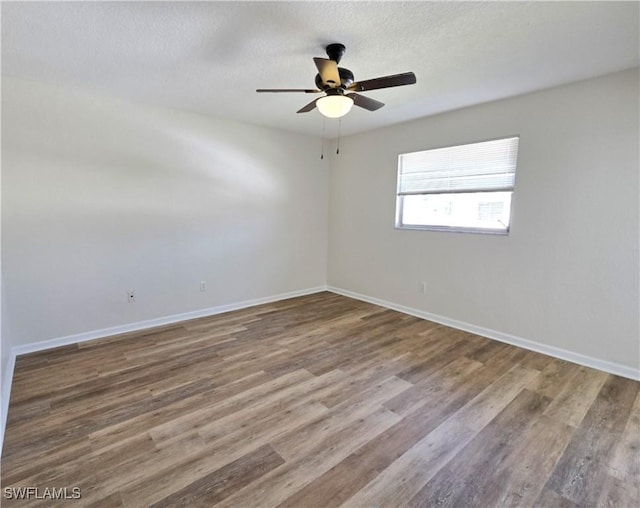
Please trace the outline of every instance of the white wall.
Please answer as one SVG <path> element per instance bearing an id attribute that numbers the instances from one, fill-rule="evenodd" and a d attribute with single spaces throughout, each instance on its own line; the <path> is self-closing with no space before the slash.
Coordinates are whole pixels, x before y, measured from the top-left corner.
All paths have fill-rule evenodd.
<path id="1" fill-rule="evenodd" d="M 0 456 L 3 445 L 4 431 L 6 424 L 9 395 L 13 371 L 13 363 L 10 359 L 11 345 L 8 335 L 2 333 L 2 310 L 4 303 L 3 295 L 4 287 L 2 283 L 2 239 L 0 233 Z M 1 223 L 1 201 L 1 175 L 2 169 L 0 163 L 0 225 Z M 0 128 L 0 140 L 1 138 L 1 126 Z M 0 105 L 0 115 L 1 113 L 1 103 Z"/>
<path id="2" fill-rule="evenodd" d="M 314 287 L 326 284 L 328 163 L 319 161 L 319 139 L 254 126 L 148 107 L 88 93 L 2 77 L 2 236 L 5 313 L 3 338 L 10 336 L 13 346 Z M 127 303 L 127 290 L 136 290 L 137 302 Z M 199 292 L 200 280 L 206 281 L 207 292 Z"/>
<path id="3" fill-rule="evenodd" d="M 638 69 L 405 123 L 342 139 L 341 154 L 332 161 L 329 212 L 329 285 L 569 351 L 637 369 L 640 361 L 639 342 L 639 98 Z M 399 153 L 511 135 L 520 134 L 519 155 L 510 236 L 399 230 L 394 229 L 397 158 Z M 419 281 L 427 282 L 427 294 L 419 294 Z"/>
<path id="4" fill-rule="evenodd" d="M 341 154 L 331 160 L 331 188 L 328 196 L 328 162 L 318 160 L 319 140 L 280 131 L 143 106 L 101 96 L 3 77 L 2 104 L 2 177 L 3 369 L 8 347 L 307 288 L 330 285 L 633 368 L 638 366 L 638 262 L 638 71 L 634 70 L 411 122 L 342 139 Z M 509 135 L 521 135 L 511 233 L 509 237 L 394 230 L 397 153 Z M 137 303 L 126 303 L 126 292 L 135 289 Z M 427 295 L 419 294 L 419 281 L 428 283 Z M 207 280 L 207 293 L 199 292 L 199 280 Z"/>

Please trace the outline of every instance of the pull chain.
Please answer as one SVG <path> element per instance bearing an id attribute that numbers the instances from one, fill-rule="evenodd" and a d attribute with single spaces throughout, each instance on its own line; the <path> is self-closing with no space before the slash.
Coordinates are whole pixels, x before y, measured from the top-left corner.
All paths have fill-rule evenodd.
<path id="1" fill-rule="evenodd" d="M 322 142 L 321 155 L 320 159 L 323 160 L 324 156 L 325 140 L 326 116 L 325 118 L 323 115 L 323 123 L 322 138 Z"/>
<path id="2" fill-rule="evenodd" d="M 337 149 L 336 154 L 339 154 L 340 152 L 340 145 L 341 129 L 342 117 L 339 118 L 338 134 L 337 145 Z"/>

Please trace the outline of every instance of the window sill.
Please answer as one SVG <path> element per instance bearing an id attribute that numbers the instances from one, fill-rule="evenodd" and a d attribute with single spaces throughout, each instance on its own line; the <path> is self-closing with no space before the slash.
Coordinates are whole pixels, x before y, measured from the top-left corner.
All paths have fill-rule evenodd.
<path id="1" fill-rule="evenodd" d="M 396 224 L 394 229 L 405 230 L 437 231 L 440 232 L 465 233 L 486 234 L 490 235 L 509 236 L 509 229 L 496 229 L 474 228 L 455 227 L 443 226 L 401 225 Z"/>

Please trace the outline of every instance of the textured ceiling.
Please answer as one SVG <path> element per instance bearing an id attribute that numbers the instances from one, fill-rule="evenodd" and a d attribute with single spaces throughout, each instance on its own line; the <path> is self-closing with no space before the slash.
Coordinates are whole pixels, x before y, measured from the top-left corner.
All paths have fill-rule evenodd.
<path id="1" fill-rule="evenodd" d="M 314 86 L 314 56 L 325 57 L 324 45 L 341 41 L 348 49 L 340 65 L 353 71 L 357 80 L 410 71 L 417 75 L 417 85 L 367 92 L 368 96 L 387 103 L 380 111 L 370 112 L 356 108 L 343 119 L 341 132 L 348 134 L 637 66 L 639 62 L 639 2 L 449 2 L 2 2 L 2 74 L 98 91 L 147 103 L 317 135 L 322 133 L 322 118 L 317 111 L 305 114 L 294 113 L 315 96 L 300 94 L 256 94 L 255 88 L 306 88 Z M 335 135 L 336 119 L 327 124 L 328 135 Z"/>

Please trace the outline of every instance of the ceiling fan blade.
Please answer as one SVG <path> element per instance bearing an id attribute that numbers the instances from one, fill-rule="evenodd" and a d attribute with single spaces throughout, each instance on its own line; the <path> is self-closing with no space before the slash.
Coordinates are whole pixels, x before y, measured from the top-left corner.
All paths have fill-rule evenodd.
<path id="1" fill-rule="evenodd" d="M 304 113 L 309 112 L 316 108 L 316 102 L 320 99 L 316 99 L 306 105 L 304 107 L 297 111 L 297 113 Z"/>
<path id="2" fill-rule="evenodd" d="M 261 93 L 288 93 L 292 92 L 311 93 L 320 93 L 321 91 L 322 90 L 312 89 L 256 89 L 256 92 Z"/>
<path id="3" fill-rule="evenodd" d="M 408 85 L 416 83 L 416 75 L 412 72 L 392 75 L 356 82 L 352 84 L 348 87 L 348 90 L 361 91 L 366 91 L 392 87 Z"/>
<path id="4" fill-rule="evenodd" d="M 321 58 L 317 57 L 313 59 L 321 77 L 323 83 L 333 88 L 340 86 L 341 82 L 337 64 L 335 61 L 329 59 Z"/>
<path id="5" fill-rule="evenodd" d="M 374 111 L 379 109 L 384 106 L 384 103 L 368 97 L 354 93 L 349 93 L 347 96 L 353 99 L 355 105 L 363 108 L 369 111 Z"/>

